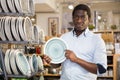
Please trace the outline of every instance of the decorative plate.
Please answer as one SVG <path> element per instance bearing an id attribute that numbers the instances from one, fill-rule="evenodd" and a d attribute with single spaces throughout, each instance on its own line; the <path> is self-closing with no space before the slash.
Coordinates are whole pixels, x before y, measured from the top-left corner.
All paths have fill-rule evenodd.
<path id="1" fill-rule="evenodd" d="M 67 49 L 67 45 L 66 44 L 62 39 L 58 38 L 52 38 L 46 42 L 44 49 L 44 53 L 49 56 L 52 60 L 51 63 L 52 63 L 56 64 L 61 63 L 66 59 L 65 54 L 65 50 Z"/>

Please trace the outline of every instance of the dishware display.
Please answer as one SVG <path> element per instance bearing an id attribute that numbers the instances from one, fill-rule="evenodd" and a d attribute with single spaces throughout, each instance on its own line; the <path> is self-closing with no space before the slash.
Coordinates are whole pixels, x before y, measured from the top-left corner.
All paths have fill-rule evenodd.
<path id="1" fill-rule="evenodd" d="M 67 49 L 67 45 L 66 45 L 65 41 L 61 40 L 63 39 L 57 38 L 52 38 L 46 42 L 44 49 L 44 54 L 48 55 L 52 60 L 51 63 L 57 64 L 62 62 L 66 59 L 65 54 L 65 50 Z"/>

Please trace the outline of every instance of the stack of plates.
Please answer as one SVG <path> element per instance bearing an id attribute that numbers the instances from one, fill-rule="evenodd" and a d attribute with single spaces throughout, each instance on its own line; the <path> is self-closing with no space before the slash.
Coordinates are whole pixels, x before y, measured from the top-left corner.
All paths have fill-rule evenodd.
<path id="1" fill-rule="evenodd" d="M 33 0 L 0 0 L 0 6 L 1 4 L 0 8 L 0 12 L 11 13 L 33 13 L 34 9 L 34 8 L 33 4 L 34 6 Z"/>
<path id="2" fill-rule="evenodd" d="M 26 76 L 30 76 L 31 75 L 31 71 L 30 66 L 25 55 L 24 56 L 23 52 L 17 49 L 8 49 L 5 54 L 5 67 L 8 75 L 9 74 L 17 74 L 15 75 L 21 74 Z"/>
<path id="3" fill-rule="evenodd" d="M 24 41 L 33 41 L 34 39 L 34 35 L 32 23 L 29 17 L 24 17 L 26 18 L 22 17 L 11 17 L 7 16 L 5 17 L 0 17 L 0 36 L 3 41 L 8 41 L 6 40 L 11 41 L 21 41 L 19 40 Z"/>
<path id="4" fill-rule="evenodd" d="M 52 38 L 46 42 L 44 49 L 44 53 L 49 56 L 52 60 L 51 63 L 57 64 L 61 63 L 66 59 L 65 54 L 65 50 L 67 49 L 67 45 L 66 45 L 65 41 L 61 40 L 63 39 L 57 38 Z"/>

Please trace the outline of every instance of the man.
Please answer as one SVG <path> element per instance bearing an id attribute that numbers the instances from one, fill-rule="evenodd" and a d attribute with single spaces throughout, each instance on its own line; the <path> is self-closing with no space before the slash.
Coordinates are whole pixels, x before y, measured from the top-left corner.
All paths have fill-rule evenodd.
<path id="1" fill-rule="evenodd" d="M 61 64 L 62 68 L 62 72 L 60 80 L 96 80 L 97 76 L 97 74 L 101 74 L 106 72 L 107 66 L 107 56 L 106 51 L 105 44 L 102 38 L 96 34 L 93 33 L 89 31 L 88 26 L 89 23 L 91 18 L 91 14 L 90 10 L 88 6 L 83 4 L 78 4 L 74 9 L 72 15 L 74 25 L 74 29 L 71 31 L 62 35 L 61 38 L 66 42 L 68 46 L 68 50 L 66 50 L 65 55 L 67 59 Z M 47 56 L 46 58 L 50 63 L 50 60 Z"/>
<path id="2" fill-rule="evenodd" d="M 71 31 L 62 35 L 61 38 L 67 43 L 69 51 L 67 49 L 65 55 L 67 59 L 62 63 L 62 70 L 61 79 L 59 80 L 96 80 L 97 76 L 96 74 L 101 74 L 106 72 L 107 66 L 107 56 L 106 51 L 105 44 L 101 37 L 96 34 L 93 33 L 89 31 L 88 26 L 91 18 L 91 14 L 90 9 L 87 5 L 82 4 L 78 4 L 74 9 L 72 15 L 74 25 L 74 29 Z"/>

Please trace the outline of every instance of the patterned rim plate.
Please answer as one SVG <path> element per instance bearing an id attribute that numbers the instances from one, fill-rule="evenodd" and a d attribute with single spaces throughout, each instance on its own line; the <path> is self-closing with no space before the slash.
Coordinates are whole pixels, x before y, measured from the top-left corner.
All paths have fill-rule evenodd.
<path id="1" fill-rule="evenodd" d="M 52 60 L 51 63 L 57 64 L 61 63 L 66 59 L 65 54 L 65 50 L 67 49 L 67 45 L 66 44 L 62 39 L 58 38 L 51 38 L 50 41 L 49 39 L 45 45 L 44 49 L 44 53 L 49 56 Z"/>

